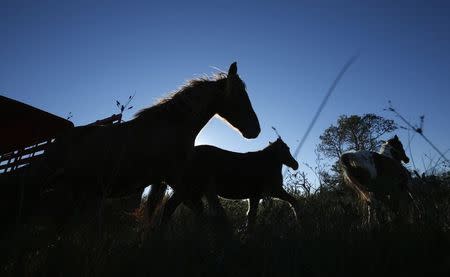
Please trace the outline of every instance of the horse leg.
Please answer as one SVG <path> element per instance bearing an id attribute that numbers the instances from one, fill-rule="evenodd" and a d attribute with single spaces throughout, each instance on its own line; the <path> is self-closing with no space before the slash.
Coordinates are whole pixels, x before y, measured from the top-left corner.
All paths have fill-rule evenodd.
<path id="1" fill-rule="evenodd" d="M 287 202 L 291 205 L 292 210 L 293 210 L 296 221 L 298 221 L 299 213 L 300 212 L 299 203 L 297 199 L 285 191 L 282 187 L 278 187 L 273 193 L 272 196 L 280 199 Z"/>
<path id="2" fill-rule="evenodd" d="M 162 223 L 165 225 L 169 220 L 171 216 L 175 211 L 176 209 L 183 200 L 182 194 L 179 192 L 174 192 L 174 193 L 167 201 L 165 205 L 165 206 L 162 219 Z"/>
<path id="3" fill-rule="evenodd" d="M 210 211 L 213 216 L 216 217 L 225 217 L 225 213 L 224 209 L 219 200 L 218 196 L 212 193 L 207 193 L 206 196 L 206 198 L 210 207 Z"/>
<path id="4" fill-rule="evenodd" d="M 208 191 L 205 195 L 209 205 L 211 214 L 212 214 L 211 219 L 213 233 L 217 234 L 218 243 L 222 244 L 223 242 L 228 241 L 233 232 L 232 231 L 231 225 L 227 218 L 225 211 L 219 200 L 218 196 L 214 192 Z M 221 245 L 220 248 L 226 247 L 226 245 Z"/>
<path id="5" fill-rule="evenodd" d="M 190 199 L 185 201 L 184 200 L 184 204 L 194 212 L 195 216 L 195 222 L 197 223 L 196 225 L 200 226 L 204 224 L 204 205 L 202 201 L 201 197 L 194 197 Z"/>
<path id="6" fill-rule="evenodd" d="M 210 190 L 205 193 L 206 199 L 207 199 L 211 214 L 214 219 L 219 221 L 226 222 L 227 220 L 225 211 L 219 200 L 219 199 L 216 193 Z"/>
<path id="7" fill-rule="evenodd" d="M 397 222 L 402 224 L 406 224 L 411 222 L 411 217 L 410 208 L 412 203 L 412 199 L 409 194 L 408 190 L 403 190 L 396 195 L 395 204 L 396 202 L 396 220 Z"/>
<path id="8" fill-rule="evenodd" d="M 248 205 L 247 220 L 247 231 L 248 233 L 252 233 L 254 230 L 259 202 L 260 198 L 250 198 L 249 201 Z"/>
<path id="9" fill-rule="evenodd" d="M 155 221 L 158 208 L 162 205 L 162 201 L 164 197 L 167 187 L 168 186 L 164 183 L 160 183 L 152 185 L 148 196 L 146 204 L 146 208 L 144 211 L 144 221 L 146 224 L 155 225 L 156 223 Z"/>
<path id="10" fill-rule="evenodd" d="M 211 179 L 204 188 L 205 188 L 204 192 L 204 196 L 205 196 L 208 202 L 210 213 L 215 217 L 225 217 L 225 212 L 219 200 L 215 185 L 213 180 Z"/>
<path id="11" fill-rule="evenodd" d="M 381 226 L 385 226 L 389 221 L 389 209 L 387 210 L 385 205 L 390 206 L 391 201 L 389 198 L 388 200 L 386 196 L 382 197 L 380 196 L 376 199 L 372 200 L 371 205 L 370 203 L 371 210 L 374 215 L 372 221 L 376 219 L 376 223 Z"/>
<path id="12" fill-rule="evenodd" d="M 192 210 L 196 215 L 196 216 L 200 216 L 203 215 L 204 209 L 204 205 L 201 199 L 202 198 L 192 198 L 192 199 L 184 201 L 184 204 Z"/>
<path id="13" fill-rule="evenodd" d="M 379 202 L 377 201 L 372 200 L 371 202 L 365 202 L 362 204 L 364 208 L 365 206 L 366 212 L 366 223 L 368 227 L 375 226 L 376 226 L 376 224 L 382 225 L 385 221 L 385 216 L 383 212 Z"/>

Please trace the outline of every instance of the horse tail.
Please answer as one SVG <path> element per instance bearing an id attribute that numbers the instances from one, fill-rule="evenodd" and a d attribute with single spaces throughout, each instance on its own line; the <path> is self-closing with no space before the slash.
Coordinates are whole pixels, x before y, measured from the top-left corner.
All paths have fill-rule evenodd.
<path id="1" fill-rule="evenodd" d="M 351 161 L 350 155 L 349 153 L 345 153 L 343 154 L 342 154 L 339 160 L 342 171 L 342 174 L 345 182 L 348 184 L 349 181 L 350 183 L 350 179 L 351 173 L 350 175 L 351 170 L 350 159 Z"/>
<path id="2" fill-rule="evenodd" d="M 357 194 L 361 200 L 367 203 L 371 203 L 371 198 L 369 194 L 363 189 L 363 187 L 359 181 L 355 178 L 353 172 L 352 174 L 351 158 L 352 153 L 346 153 L 342 154 L 339 160 L 341 166 L 343 178 L 344 178 L 344 183 L 345 183 L 350 187 L 357 192 Z"/>
<path id="3" fill-rule="evenodd" d="M 150 223 L 150 226 L 155 226 L 159 224 L 158 220 L 158 212 L 163 206 L 163 201 L 168 184 L 162 183 L 157 184 L 151 185 L 150 191 L 148 195 L 147 200 L 141 205 L 144 209 L 144 220 Z"/>

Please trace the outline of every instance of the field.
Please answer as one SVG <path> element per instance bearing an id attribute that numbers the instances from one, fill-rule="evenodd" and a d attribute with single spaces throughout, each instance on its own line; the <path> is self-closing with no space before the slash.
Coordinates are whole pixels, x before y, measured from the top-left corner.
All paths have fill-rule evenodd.
<path id="1" fill-rule="evenodd" d="M 358 275 L 371 276 L 389 275 L 410 276 L 450 276 L 450 186 L 448 174 L 437 177 L 427 178 L 417 182 L 415 196 L 417 205 L 412 211 L 411 221 L 402 223 L 388 220 L 384 223 L 366 223 L 364 210 L 354 200 L 354 194 L 344 189 L 323 189 L 306 197 L 301 191 L 293 191 L 301 202 L 303 211 L 297 225 L 288 204 L 277 200 L 265 200 L 260 205 L 256 230 L 253 234 L 247 234 L 242 230 L 245 223 L 246 201 L 223 201 L 228 217 L 229 225 L 210 216 L 198 218 L 186 207 L 180 206 L 164 230 L 141 233 L 142 225 L 130 215 L 136 199 L 123 199 L 109 200 L 105 204 L 102 228 L 92 220 L 81 219 L 75 216 L 60 229 L 51 224 L 41 225 L 35 220 L 2 233 L 2 276 L 159 276 L 302 276 Z"/>

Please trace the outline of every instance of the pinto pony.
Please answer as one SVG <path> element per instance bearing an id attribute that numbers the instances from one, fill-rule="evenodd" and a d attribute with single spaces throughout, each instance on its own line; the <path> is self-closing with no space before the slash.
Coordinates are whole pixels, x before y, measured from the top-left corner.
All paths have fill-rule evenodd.
<path id="1" fill-rule="evenodd" d="M 295 170 L 298 168 L 298 163 L 292 156 L 288 147 L 280 137 L 275 142 L 271 143 L 265 148 L 257 152 L 240 153 L 232 152 L 208 145 L 196 146 L 191 164 L 187 170 L 181 186 L 173 186 L 175 192 L 167 201 L 162 220 L 166 222 L 179 204 L 183 202 L 198 214 L 203 212 L 203 204 L 201 198 L 205 196 L 212 210 L 224 216 L 223 208 L 219 201 L 218 196 L 230 199 L 249 199 L 248 217 L 247 224 L 249 231 L 254 227 L 259 201 L 264 197 L 274 197 L 288 202 L 291 206 L 296 217 L 299 211 L 299 205 L 296 199 L 285 191 L 283 187 L 282 164 L 288 166 Z"/>
<path id="2" fill-rule="evenodd" d="M 48 151 L 46 165 L 54 169 L 54 189 L 71 190 L 71 197 L 77 200 L 82 200 L 101 197 L 115 197 L 131 195 L 141 192 L 149 184 L 153 184 L 146 211 L 150 216 L 166 189 L 166 183 L 179 185 L 185 168 L 193 153 L 195 139 L 198 133 L 216 113 L 234 126 L 246 138 L 256 138 L 260 132 L 259 122 L 250 102 L 244 83 L 237 74 L 237 64 L 232 63 L 227 74 L 220 74 L 212 78 L 202 78 L 192 80 L 168 97 L 162 100 L 158 104 L 142 110 L 130 121 L 109 126 L 89 126 L 77 127 L 57 139 L 52 148 Z"/>
<path id="3" fill-rule="evenodd" d="M 402 165 L 402 161 L 407 164 L 410 160 L 406 155 L 402 144 L 396 134 L 393 138 L 383 143 L 379 152 L 365 151 L 347 152 L 340 156 L 340 163 L 345 183 L 356 192 L 359 197 L 369 207 L 369 220 L 370 218 L 370 207 L 379 204 L 374 202 L 380 201 L 388 204 L 395 213 L 399 213 L 401 209 L 405 208 L 404 204 L 409 201 L 410 193 L 410 175 L 406 168 Z"/>

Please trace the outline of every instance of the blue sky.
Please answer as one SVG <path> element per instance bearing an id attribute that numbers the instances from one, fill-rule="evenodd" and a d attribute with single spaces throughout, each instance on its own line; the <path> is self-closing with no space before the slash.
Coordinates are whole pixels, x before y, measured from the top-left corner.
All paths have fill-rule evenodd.
<path id="1" fill-rule="evenodd" d="M 238 72 L 246 83 L 248 92 L 262 127 L 261 135 L 256 140 L 246 140 L 219 120 L 213 118 L 200 134 L 196 143 L 206 143 L 237 151 L 254 151 L 264 147 L 276 137 L 270 127 L 275 126 L 293 150 L 307 127 L 328 88 L 338 72 L 350 56 L 360 50 L 361 57 L 348 71 L 333 94 L 300 153 L 299 161 L 314 164 L 315 157 L 314 150 L 320 134 L 342 114 L 375 113 L 395 120 L 394 115 L 383 110 L 389 99 L 407 119 L 417 122 L 420 115 L 426 115 L 425 133 L 443 152 L 449 148 L 450 131 L 448 122 L 450 103 L 450 5 L 443 1 L 342 1 L 184 1 L 8 1 L 1 0 L 0 16 L 0 94 L 29 104 L 63 117 L 71 111 L 75 125 L 82 125 L 117 112 L 114 100 L 125 101 L 128 96 L 136 92 L 132 110 L 126 113 L 126 120 L 141 108 L 151 105 L 160 97 L 176 89 L 190 78 L 214 72 L 213 66 L 226 70 L 232 61 L 238 61 Z M 435 152 L 418 136 L 413 139 L 412 149 L 417 165 L 422 168 L 421 158 L 425 155 L 436 156 Z M 407 131 L 398 131 L 400 138 L 407 141 Z"/>

